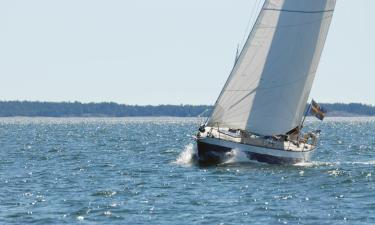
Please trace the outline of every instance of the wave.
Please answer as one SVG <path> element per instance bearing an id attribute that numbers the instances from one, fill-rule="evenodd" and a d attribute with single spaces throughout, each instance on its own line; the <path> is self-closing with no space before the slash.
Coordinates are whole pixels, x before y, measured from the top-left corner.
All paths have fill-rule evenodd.
<path id="1" fill-rule="evenodd" d="M 371 160 L 373 161 L 358 162 L 353 162 L 350 164 L 354 164 L 367 165 L 375 165 L 375 160 Z"/>
<path id="2" fill-rule="evenodd" d="M 347 165 L 375 165 L 375 160 L 371 161 L 355 162 L 323 162 L 317 161 L 305 162 L 294 164 L 294 166 L 303 167 L 316 167 L 325 166 L 330 167 L 334 166 Z"/>
<path id="3" fill-rule="evenodd" d="M 311 167 L 328 166 L 336 166 L 341 164 L 341 162 L 327 162 L 313 161 L 309 161 L 307 162 L 303 162 L 294 164 L 294 166 L 303 167 Z"/>

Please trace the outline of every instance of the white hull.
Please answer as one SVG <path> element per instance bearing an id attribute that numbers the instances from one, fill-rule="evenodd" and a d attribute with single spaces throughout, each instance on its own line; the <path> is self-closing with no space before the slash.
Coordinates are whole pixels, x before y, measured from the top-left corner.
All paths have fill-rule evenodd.
<path id="1" fill-rule="evenodd" d="M 315 148 L 311 149 L 307 151 L 295 151 L 280 149 L 276 149 L 232 142 L 232 141 L 223 140 L 216 138 L 205 137 L 197 140 L 198 146 L 198 153 L 200 162 L 205 163 L 218 163 L 224 160 L 228 153 L 235 149 L 243 152 L 247 155 L 249 159 L 272 164 L 292 164 L 309 161 L 313 152 Z"/>

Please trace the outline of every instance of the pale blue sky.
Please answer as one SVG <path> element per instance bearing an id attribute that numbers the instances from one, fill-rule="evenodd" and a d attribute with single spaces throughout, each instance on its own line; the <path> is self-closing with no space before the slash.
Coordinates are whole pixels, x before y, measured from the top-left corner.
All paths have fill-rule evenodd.
<path id="1" fill-rule="evenodd" d="M 0 0 L 0 100 L 78 101 L 87 102 L 115 101 L 119 103 L 136 104 L 213 104 L 217 97 L 233 65 L 237 43 L 242 41 L 254 6 L 259 5 L 257 0 L 78 0 Z M 375 0 L 338 0 L 336 11 L 311 96 L 321 102 L 362 102 L 375 105 L 375 23 Z"/>

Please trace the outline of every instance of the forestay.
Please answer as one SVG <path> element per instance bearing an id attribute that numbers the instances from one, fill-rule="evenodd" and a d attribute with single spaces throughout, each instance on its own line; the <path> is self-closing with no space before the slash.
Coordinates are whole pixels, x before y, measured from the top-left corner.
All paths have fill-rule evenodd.
<path id="1" fill-rule="evenodd" d="M 261 135 L 284 134 L 300 125 L 305 109 L 306 104 L 313 82 L 332 18 L 336 0 L 266 0 L 252 31 L 223 90 L 216 103 L 208 125 L 238 129 L 245 129 Z"/>

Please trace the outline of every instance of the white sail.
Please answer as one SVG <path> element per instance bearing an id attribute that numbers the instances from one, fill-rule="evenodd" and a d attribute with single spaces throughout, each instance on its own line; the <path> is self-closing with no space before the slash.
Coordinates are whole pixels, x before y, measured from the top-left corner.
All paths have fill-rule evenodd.
<path id="1" fill-rule="evenodd" d="M 234 129 L 245 129 L 261 135 L 284 134 L 300 125 L 319 62 L 334 11 L 336 0 L 266 0 L 252 31 L 225 86 L 216 103 L 208 124 L 210 126 L 226 127 Z"/>

